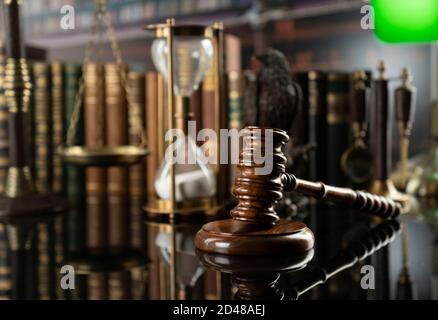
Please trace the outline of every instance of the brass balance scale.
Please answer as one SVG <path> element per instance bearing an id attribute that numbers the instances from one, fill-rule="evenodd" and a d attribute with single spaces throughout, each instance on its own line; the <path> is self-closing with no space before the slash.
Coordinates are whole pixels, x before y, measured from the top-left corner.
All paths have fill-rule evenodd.
<path id="1" fill-rule="evenodd" d="M 80 79 L 79 87 L 75 97 L 75 102 L 67 133 L 66 145 L 58 147 L 58 153 L 65 163 L 78 166 L 91 167 L 99 167 L 130 166 L 140 162 L 150 153 L 146 147 L 146 140 L 145 131 L 141 123 L 141 119 L 136 115 L 140 114 L 139 105 L 132 103 L 132 97 L 127 78 L 126 66 L 123 62 L 121 52 L 115 34 L 105 0 L 97 0 L 94 15 L 94 23 L 92 27 L 83 62 L 83 70 L 91 60 L 92 53 L 95 49 L 95 38 L 98 36 L 97 55 L 102 45 L 101 41 L 103 28 L 106 32 L 111 44 L 112 51 L 120 77 L 122 90 L 126 93 L 126 106 L 133 112 L 128 112 L 128 120 L 130 131 L 138 137 L 139 145 L 105 146 L 103 136 L 104 120 L 104 110 L 101 104 L 97 104 L 97 138 L 93 147 L 79 145 L 75 145 L 77 129 L 81 112 L 85 86 L 84 71 Z M 72 254 L 67 259 L 69 264 L 74 266 L 78 274 L 88 275 L 95 272 L 105 273 L 124 270 L 125 271 L 144 270 L 148 260 L 141 253 L 130 249 L 120 251 L 118 248 L 110 248 L 105 252 L 96 252 L 89 250 Z"/>
<path id="2" fill-rule="evenodd" d="M 143 127 L 139 118 L 134 116 L 129 116 L 129 125 L 133 132 L 139 136 L 139 145 L 103 146 L 103 137 L 101 136 L 103 125 L 103 112 L 101 104 L 98 107 L 98 130 L 99 135 L 96 147 L 91 147 L 74 145 L 75 138 L 82 105 L 82 100 L 84 93 L 84 76 L 82 75 L 80 81 L 78 90 L 75 99 L 75 103 L 68 129 L 67 134 L 66 146 L 60 146 L 58 152 L 66 163 L 74 165 L 87 166 L 98 166 L 102 167 L 113 166 L 127 166 L 135 164 L 144 159 L 148 153 L 146 146 L 146 139 Z M 83 66 L 90 62 L 92 53 L 95 46 L 94 40 L 101 27 L 105 28 L 111 44 L 112 53 L 119 68 L 122 86 L 126 94 L 127 108 L 133 108 L 134 106 L 131 101 L 131 96 L 130 89 L 127 83 L 127 77 L 124 66 L 121 53 L 114 31 L 106 5 L 106 0 L 96 0 L 96 10 L 94 14 L 94 23 L 92 27 L 89 41 L 86 48 L 83 62 Z M 137 112 L 132 112 L 132 114 L 140 114 Z"/>

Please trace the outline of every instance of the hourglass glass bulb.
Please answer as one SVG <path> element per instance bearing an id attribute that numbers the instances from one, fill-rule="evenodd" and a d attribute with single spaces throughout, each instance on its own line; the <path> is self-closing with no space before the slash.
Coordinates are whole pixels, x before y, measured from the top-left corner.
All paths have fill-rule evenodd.
<path id="1" fill-rule="evenodd" d="M 211 168 L 204 160 L 204 156 L 201 150 L 190 136 L 186 135 L 177 139 L 174 147 L 176 158 L 176 163 L 174 164 L 175 176 L 175 200 L 180 201 L 213 196 L 216 192 L 216 181 L 215 176 Z M 158 170 L 155 181 L 155 189 L 158 196 L 162 199 L 169 200 L 171 197 L 171 169 L 172 163 L 165 158 Z"/>
<path id="2" fill-rule="evenodd" d="M 213 46 L 210 40 L 206 38 L 197 36 L 177 36 L 174 41 L 173 63 L 174 73 L 174 94 L 178 96 L 190 97 L 197 88 L 204 77 L 210 65 L 213 55 Z M 153 41 L 151 51 L 154 65 L 167 82 L 168 71 L 167 58 L 169 52 L 168 44 L 165 39 L 158 38 Z"/>

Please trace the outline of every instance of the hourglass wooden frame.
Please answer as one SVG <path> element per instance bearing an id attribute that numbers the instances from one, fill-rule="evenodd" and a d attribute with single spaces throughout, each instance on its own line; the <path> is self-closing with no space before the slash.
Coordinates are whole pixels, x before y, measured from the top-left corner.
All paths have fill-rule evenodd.
<path id="1" fill-rule="evenodd" d="M 213 46 L 213 56 L 212 65 L 214 77 L 215 98 L 214 103 L 214 116 L 215 122 L 214 131 L 219 137 L 220 127 L 220 113 L 223 103 L 222 99 L 224 90 L 223 76 L 224 72 L 223 53 L 224 42 L 223 37 L 223 24 L 218 22 L 210 26 L 194 25 L 175 25 L 175 19 L 167 19 L 166 23 L 146 26 L 146 30 L 152 31 L 155 39 L 161 38 L 166 40 L 167 45 L 170 49 L 167 58 L 167 80 L 166 86 L 167 108 L 167 119 L 165 119 L 164 112 L 165 107 L 164 103 L 159 103 L 158 108 L 158 120 L 157 137 L 161 137 L 167 130 L 175 127 L 176 109 L 176 96 L 174 90 L 174 63 L 173 59 L 174 55 L 174 38 L 180 36 L 195 36 L 204 37 L 210 40 Z M 176 197 L 175 182 L 175 164 L 171 165 L 170 199 L 162 199 L 157 196 L 150 198 L 144 208 L 146 212 L 154 214 L 168 214 L 171 218 L 175 215 L 188 215 L 202 212 L 203 213 L 209 215 L 215 214 L 222 206 L 218 200 L 219 191 L 222 186 L 219 178 L 220 168 L 220 148 L 216 147 L 217 164 L 213 168 L 216 180 L 216 193 L 210 197 L 202 197 L 195 199 L 177 201 Z M 159 158 L 164 159 L 165 148 L 161 148 Z M 160 140 L 164 144 L 164 139 Z M 167 127 L 165 124 L 167 120 Z"/>

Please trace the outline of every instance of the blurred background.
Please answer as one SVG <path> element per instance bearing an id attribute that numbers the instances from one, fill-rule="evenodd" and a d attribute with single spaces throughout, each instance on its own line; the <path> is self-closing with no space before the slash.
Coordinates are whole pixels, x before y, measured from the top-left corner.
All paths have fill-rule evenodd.
<path id="1" fill-rule="evenodd" d="M 175 17 L 178 24 L 210 24 L 216 21 L 223 21 L 226 32 L 237 37 L 242 50 L 234 50 L 241 57 L 233 57 L 233 61 L 240 60 L 242 70 L 250 67 L 250 57 L 256 52 L 261 52 L 270 47 L 281 50 L 291 62 L 293 72 L 316 70 L 339 70 L 350 71 L 360 69 L 375 70 L 379 59 L 387 62 L 388 76 L 396 77 L 402 67 L 410 67 L 414 80 L 414 84 L 418 89 L 418 107 L 416 113 L 416 127 L 412 136 L 412 151 L 416 153 L 426 148 L 429 142 L 430 124 L 428 120 L 432 95 L 436 95 L 436 61 L 436 49 L 433 44 L 385 45 L 374 36 L 374 30 L 362 30 L 361 21 L 367 11 L 360 11 L 370 2 L 361 0 L 185 0 L 109 0 L 108 5 L 125 61 L 140 71 L 154 70 L 150 55 L 151 42 L 142 28 L 148 24 L 164 22 L 167 17 Z M 95 6 L 94 1 L 78 0 L 34 0 L 25 2 L 26 37 L 29 44 L 47 49 L 47 59 L 54 60 L 81 62 L 88 39 Z M 75 8 L 76 20 L 75 30 L 63 30 L 59 27 L 61 6 L 70 4 Z M 106 51 L 102 52 L 103 59 L 112 59 L 109 44 Z"/>
<path id="2" fill-rule="evenodd" d="M 409 68 L 413 77 L 413 84 L 417 89 L 417 104 L 409 154 L 414 155 L 427 151 L 432 145 L 430 115 L 433 102 L 438 99 L 438 43 L 426 43 L 397 45 L 384 43 L 377 39 L 372 29 L 363 29 L 361 22 L 367 12 L 369 1 L 359 0 L 108 0 L 108 7 L 125 63 L 129 64 L 131 71 L 146 72 L 154 71 L 150 50 L 153 38 L 144 30 L 145 25 L 161 23 L 171 16 L 176 19 L 177 24 L 196 24 L 209 25 L 217 21 L 223 22 L 227 40 L 227 71 L 241 71 L 251 67 L 251 56 L 272 47 L 283 52 L 289 61 L 294 74 L 304 74 L 309 71 L 338 71 L 350 73 L 359 69 L 369 71 L 376 77 L 378 61 L 383 60 L 387 66 L 387 75 L 390 79 L 398 77 L 402 68 Z M 24 19 L 26 43 L 40 60 L 82 63 L 86 46 L 89 40 L 96 2 L 88 0 L 26 0 L 24 4 Z M 432 297 L 433 261 L 432 251 L 436 231 L 421 219 L 415 219 L 409 223 L 411 272 L 416 284 L 419 298 L 428 299 Z M 390 298 L 395 297 L 397 279 L 399 275 L 401 259 L 400 239 L 396 239 L 389 252 Z M 60 29 L 60 7 L 71 4 L 75 14 L 75 28 L 71 30 Z M 103 44 L 99 59 L 103 61 L 113 61 L 109 37 L 103 36 L 101 40 Z M 394 169 L 399 159 L 399 144 L 395 141 L 392 145 L 393 163 Z M 400 83 L 390 81 L 390 92 Z M 393 137 L 398 136 L 397 126 L 393 125 Z M 390 107 L 394 103 L 390 94 Z M 330 140 L 328 148 L 335 142 Z"/>

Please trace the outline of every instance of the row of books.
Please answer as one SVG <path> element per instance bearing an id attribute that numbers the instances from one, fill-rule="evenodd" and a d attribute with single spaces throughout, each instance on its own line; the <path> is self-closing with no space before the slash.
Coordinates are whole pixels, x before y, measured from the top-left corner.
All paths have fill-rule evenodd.
<path id="1" fill-rule="evenodd" d="M 108 9 L 111 14 L 113 22 L 116 26 L 133 23 L 146 20 L 153 21 L 162 18 L 190 15 L 232 8 L 241 8 L 249 5 L 251 1 L 235 0 L 186 0 L 182 1 L 168 0 L 131 0 L 129 1 L 108 1 Z M 72 0 L 68 1 L 48 0 L 25 1 L 26 32 L 36 35 L 58 33 L 62 31 L 60 28 L 60 20 L 62 16 L 60 12 L 62 6 L 67 5 L 71 5 L 75 9 L 76 29 L 81 30 L 87 30 L 92 26 L 95 6 L 94 1 L 88 1 Z"/>

